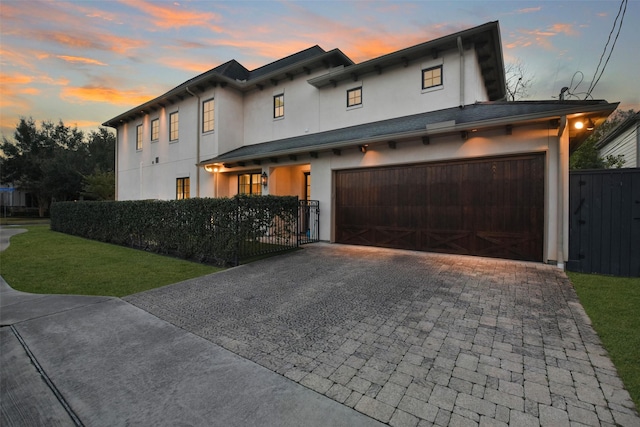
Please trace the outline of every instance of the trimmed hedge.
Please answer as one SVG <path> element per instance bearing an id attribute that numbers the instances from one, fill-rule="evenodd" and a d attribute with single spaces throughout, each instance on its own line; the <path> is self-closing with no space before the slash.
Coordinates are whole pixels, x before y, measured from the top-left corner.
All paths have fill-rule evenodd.
<path id="1" fill-rule="evenodd" d="M 56 202 L 51 205 L 51 230 L 99 241 L 142 249 L 159 253 L 221 265 L 237 265 L 240 260 L 265 253 L 265 239 L 269 242 L 267 252 L 297 247 L 296 225 L 298 208 L 297 198 L 288 196 L 250 196 L 243 195 L 232 198 L 201 198 L 167 201 L 102 201 Z"/>

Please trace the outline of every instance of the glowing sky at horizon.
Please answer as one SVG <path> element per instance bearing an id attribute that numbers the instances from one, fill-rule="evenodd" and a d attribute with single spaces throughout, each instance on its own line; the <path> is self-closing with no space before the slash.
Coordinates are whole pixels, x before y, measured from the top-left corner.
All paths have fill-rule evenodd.
<path id="1" fill-rule="evenodd" d="M 617 0 L 585 1 L 434 1 L 407 2 L 385 1 L 154 1 L 144 0 L 110 1 L 63 1 L 3 0 L 0 4 L 0 132 L 10 138 L 20 117 L 57 121 L 86 130 L 96 129 L 103 122 L 175 87 L 195 76 L 231 59 L 235 59 L 251 70 L 317 44 L 326 50 L 338 48 L 356 63 L 491 21 L 499 21 L 505 62 L 521 61 L 534 82 L 528 99 L 549 99 L 558 95 L 562 86 L 571 86 L 574 93 L 587 92 L 621 3 Z M 640 110 L 640 1 L 630 0 L 628 4 L 623 27 L 607 67 L 593 94 L 593 98 L 622 103 L 620 108 Z"/>

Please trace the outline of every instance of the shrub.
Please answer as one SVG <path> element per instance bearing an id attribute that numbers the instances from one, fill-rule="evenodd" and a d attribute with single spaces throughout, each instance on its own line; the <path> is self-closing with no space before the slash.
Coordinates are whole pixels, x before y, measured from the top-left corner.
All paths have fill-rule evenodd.
<path id="1" fill-rule="evenodd" d="M 242 259 L 272 251 L 297 247 L 297 198 L 288 196 L 250 196 L 243 195 L 232 198 L 199 198 L 169 201 L 105 201 L 55 202 L 51 208 L 51 230 L 105 242 L 221 265 L 237 265 Z"/>

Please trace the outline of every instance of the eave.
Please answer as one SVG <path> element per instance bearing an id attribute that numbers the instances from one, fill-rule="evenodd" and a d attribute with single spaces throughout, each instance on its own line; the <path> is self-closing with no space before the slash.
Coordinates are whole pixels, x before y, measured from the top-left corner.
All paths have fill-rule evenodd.
<path id="1" fill-rule="evenodd" d="M 579 118 L 583 120 L 591 119 L 599 125 L 616 109 L 618 104 L 604 101 L 563 102 L 557 101 L 480 103 L 467 106 L 463 109 L 454 108 L 398 118 L 340 129 L 241 147 L 235 150 L 201 162 L 197 166 L 224 164 L 230 167 L 271 162 L 275 159 L 308 156 L 317 156 L 317 153 L 333 152 L 337 150 L 356 149 L 364 144 L 393 143 L 393 148 L 403 141 L 452 135 L 501 128 L 508 132 L 514 127 L 545 122 L 560 132 L 560 121 L 565 116 L 570 122 Z M 580 132 L 569 126 L 570 140 L 570 151 L 574 151 L 589 134 L 585 131 Z M 534 111 L 531 106 L 537 105 L 538 109 Z M 510 114 L 504 113 L 511 110 Z"/>
<path id="2" fill-rule="evenodd" d="M 228 87 L 243 92 L 257 89 L 261 90 L 267 87 L 277 86 L 279 82 L 286 80 L 292 80 L 300 76 L 307 76 L 313 71 L 319 68 L 325 69 L 352 64 L 354 63 L 342 52 L 338 48 L 325 53 L 270 72 L 259 77 L 247 80 L 236 80 L 220 74 L 215 69 L 191 79 L 160 96 L 127 111 L 107 121 L 101 125 L 116 128 L 122 124 L 139 118 L 182 101 L 186 98 L 193 96 L 188 92 L 201 93 L 213 87 Z"/>
<path id="3" fill-rule="evenodd" d="M 335 86 L 342 81 L 356 80 L 364 75 L 373 73 L 380 74 L 391 67 L 404 66 L 427 57 L 437 58 L 443 51 L 458 49 L 458 38 L 460 37 L 465 48 L 473 47 L 476 51 L 485 86 L 491 101 L 504 100 L 506 93 L 506 85 L 504 75 L 504 67 L 500 34 L 498 21 L 489 23 L 407 48 L 361 63 L 334 70 L 327 74 L 310 79 L 307 81 L 319 89 L 331 85 Z"/>

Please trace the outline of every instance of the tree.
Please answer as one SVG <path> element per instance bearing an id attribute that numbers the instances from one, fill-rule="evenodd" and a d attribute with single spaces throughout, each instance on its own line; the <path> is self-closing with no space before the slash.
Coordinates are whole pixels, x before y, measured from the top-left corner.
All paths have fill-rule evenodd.
<path id="1" fill-rule="evenodd" d="M 115 144 L 115 137 L 104 128 L 90 133 L 88 141 L 85 141 L 85 134 L 77 129 L 68 127 L 61 121 L 56 124 L 49 121 L 42 122 L 39 129 L 32 118 L 21 118 L 16 128 L 13 140 L 9 140 L 3 136 L 0 146 L 1 151 L 0 178 L 3 182 L 12 182 L 22 190 L 30 193 L 37 199 L 40 217 L 44 215 L 52 200 L 76 200 L 84 195 L 87 177 L 97 174 L 112 173 L 114 168 Z M 96 197 L 103 197 L 108 191 L 101 191 Z M 105 186 L 104 176 L 99 176 Z M 115 177 L 111 180 L 115 184 Z"/>
<path id="2" fill-rule="evenodd" d="M 505 76 L 507 96 L 507 101 L 517 101 L 526 98 L 529 94 L 529 90 L 533 81 L 533 76 L 530 76 L 526 68 L 520 59 L 518 59 L 513 62 L 507 64 L 505 68 Z"/>
<path id="3" fill-rule="evenodd" d="M 596 146 L 598 142 L 621 123 L 629 117 L 635 114 L 634 110 L 615 110 L 601 126 L 596 129 L 570 157 L 570 170 L 599 169 L 619 168 L 623 166 L 625 161 L 622 155 L 616 156 L 609 155 L 604 158 L 601 157 Z"/>

